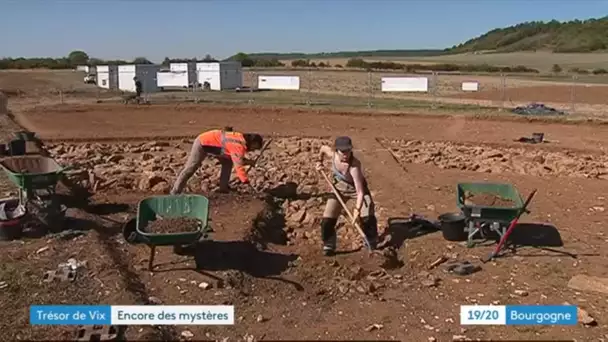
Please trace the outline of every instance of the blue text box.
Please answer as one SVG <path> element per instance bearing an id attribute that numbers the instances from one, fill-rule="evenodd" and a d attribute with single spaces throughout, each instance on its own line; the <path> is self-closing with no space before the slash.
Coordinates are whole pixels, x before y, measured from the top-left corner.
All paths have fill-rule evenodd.
<path id="1" fill-rule="evenodd" d="M 506 305 L 506 325 L 577 325 L 577 307 L 572 305 Z"/>
<path id="2" fill-rule="evenodd" d="M 32 305 L 30 308 L 30 325 L 111 325 L 111 306 L 107 305 Z"/>

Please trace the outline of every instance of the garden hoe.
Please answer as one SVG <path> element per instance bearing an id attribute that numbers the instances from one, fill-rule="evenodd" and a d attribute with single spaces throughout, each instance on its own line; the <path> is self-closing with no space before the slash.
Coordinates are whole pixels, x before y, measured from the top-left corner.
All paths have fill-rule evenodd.
<path id="1" fill-rule="evenodd" d="M 511 222 L 507 230 L 500 240 L 494 251 L 486 257 L 481 259 L 482 262 L 485 263 L 497 257 L 508 238 L 517 224 L 519 219 L 523 213 L 527 212 L 527 208 L 529 204 L 536 193 L 538 191 L 535 189 L 528 197 L 526 201 L 515 218 Z"/>

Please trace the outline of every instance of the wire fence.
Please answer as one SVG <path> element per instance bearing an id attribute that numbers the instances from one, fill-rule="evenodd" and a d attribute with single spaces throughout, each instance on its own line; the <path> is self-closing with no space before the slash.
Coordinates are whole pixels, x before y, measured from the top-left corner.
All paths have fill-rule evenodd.
<path id="1" fill-rule="evenodd" d="M 233 87 L 219 91 L 204 86 L 196 76 L 181 76 L 181 80 L 175 79 L 176 86 L 159 89 L 156 74 L 144 72 L 139 74 L 143 90 L 142 97 L 144 101 L 154 104 L 187 102 L 202 103 L 211 103 L 332 107 L 354 107 L 377 110 L 439 109 L 446 110 L 505 110 L 533 103 L 541 103 L 564 112 L 597 116 L 606 111 L 608 104 L 608 84 L 603 84 L 607 79 L 600 76 L 569 76 L 477 75 L 433 72 L 426 74 L 414 74 L 387 72 L 362 72 L 339 70 L 296 69 L 290 70 L 263 69 L 242 71 L 242 88 L 238 92 Z M 97 85 L 66 87 L 57 91 L 58 102 L 65 103 L 92 96 L 99 102 L 123 101 L 127 95 L 136 89 L 130 72 L 128 75 L 114 75 L 114 80 L 106 79 L 103 89 L 98 74 Z M 259 79 L 267 76 L 290 76 L 299 78 L 298 90 L 277 90 L 263 91 L 258 87 Z M 383 81 L 387 78 L 426 78 L 426 88 L 415 91 L 386 91 L 383 87 Z M 119 84 L 123 91 L 117 91 Z"/>

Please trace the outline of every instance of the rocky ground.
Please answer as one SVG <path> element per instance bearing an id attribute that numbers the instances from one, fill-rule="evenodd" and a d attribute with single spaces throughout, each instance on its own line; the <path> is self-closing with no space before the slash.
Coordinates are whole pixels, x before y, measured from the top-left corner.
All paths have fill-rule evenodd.
<path id="1" fill-rule="evenodd" d="M 491 147 L 486 145 L 460 144 L 449 142 L 428 142 L 416 140 L 384 140 L 383 144 L 391 149 L 392 153 L 401 161 L 406 163 L 429 164 L 444 169 L 452 169 L 490 173 L 512 173 L 542 177 L 550 176 L 565 177 L 578 177 L 608 180 L 608 157 L 604 154 L 578 153 L 563 151 L 555 152 L 538 149 L 499 147 Z"/>
<path id="2" fill-rule="evenodd" d="M 84 187 L 96 192 L 121 189 L 166 194 L 186 161 L 191 142 L 187 140 L 176 142 L 157 141 L 144 143 L 110 144 L 65 144 L 49 145 L 48 150 L 60 164 L 69 166 L 71 177 Z M 326 194 L 330 191 L 310 161 L 316 157 L 319 147 L 328 141 L 317 139 L 284 138 L 275 140 L 267 150 L 257 166 L 250 171 L 251 182 L 258 193 L 269 193 L 280 200 L 280 208 L 286 220 L 288 237 L 300 237 L 318 244 L 320 237 L 318 229 L 300 229 L 304 227 L 312 227 L 320 221 Z M 198 193 L 212 193 L 218 190 L 220 166 L 216 159 L 208 158 L 188 184 L 187 191 Z M 252 193 L 251 189 L 233 180 L 237 190 L 246 193 Z M 350 230 L 341 229 L 345 234 Z M 339 227 L 343 226 L 345 222 L 340 222 Z"/>
<path id="3" fill-rule="evenodd" d="M 342 254 L 334 258 L 321 258 L 318 223 L 327 189 L 310 162 L 324 139 L 282 138 L 274 141 L 251 174 L 256 193 L 247 187 L 236 186 L 232 194 L 216 193 L 220 166 L 210 158 L 189 184 L 189 191 L 209 195 L 214 240 L 177 254 L 170 248 L 159 248 L 155 257 L 155 273 L 148 270 L 150 251 L 146 246 L 127 244 L 120 233 L 121 223 L 134 215 L 138 201 L 146 197 L 166 193 L 183 164 L 191 141 L 104 144 L 100 143 L 77 144 L 61 143 L 47 146 L 52 155 L 63 165 L 72 167 L 71 178 L 95 193 L 88 207 L 70 209 L 69 232 L 38 239 L 4 243 L 0 276 L 1 291 L 10 294 L 10 300 L 1 302 L 3 336 L 25 339 L 69 338 L 76 333 L 73 327 L 34 328 L 27 326 L 27 311 L 19 309 L 32 303 L 188 304 L 195 303 L 236 305 L 237 325 L 228 327 L 181 326 L 177 327 L 128 327 L 125 333 L 129 340 L 158 340 L 195 339 L 256 341 L 267 338 L 350 339 L 407 339 L 435 341 L 459 341 L 513 337 L 514 329 L 467 327 L 459 326 L 458 304 L 558 303 L 568 295 L 558 291 L 581 264 L 577 262 L 540 263 L 519 257 L 502 260 L 470 275 L 456 275 L 447 266 L 456 261 L 473 260 L 485 250 L 470 250 L 457 243 L 446 243 L 439 235 L 404 220 L 392 222 L 380 211 L 381 229 L 388 242 L 386 248 L 373 254 L 360 250 L 361 242 L 350 227 L 340 222 L 339 247 Z M 578 331 L 579 336 L 602 336 L 594 317 L 607 305 L 577 291 L 576 300 L 587 308 L 586 332 Z M 77 274 L 76 281 L 44 283 L 44 271 L 57 269 L 61 264 L 72 265 Z M 556 338 L 556 330 L 516 328 L 518 335 L 537 340 L 547 334 Z M 412 153 L 433 155 L 420 146 L 432 146 L 421 141 Z M 445 147 L 442 152 L 448 166 L 453 157 Z M 349 322 L 344 326 L 326 323 L 330 320 Z M 119 205 L 127 207 L 114 210 L 107 209 Z"/>

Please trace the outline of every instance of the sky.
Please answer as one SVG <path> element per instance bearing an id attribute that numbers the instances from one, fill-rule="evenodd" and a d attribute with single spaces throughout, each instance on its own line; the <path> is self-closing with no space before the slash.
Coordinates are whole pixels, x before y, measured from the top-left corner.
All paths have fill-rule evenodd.
<path id="1" fill-rule="evenodd" d="M 216 58 L 226 58 L 238 52 L 325 52 L 361 50 L 447 48 L 494 29 L 532 20 L 564 20 L 598 18 L 608 14 L 608 0 L 529 0 L 525 1 L 513 0 L 323 0 L 200 0 L 196 1 L 178 0 L 167 1 L 155 0 L 3 0 L 0 15 L 0 57 L 64 57 L 74 50 L 83 50 L 93 57 L 105 59 L 132 59 L 141 55 L 159 63 L 164 57 L 179 58 L 204 57 L 207 53 Z"/>

